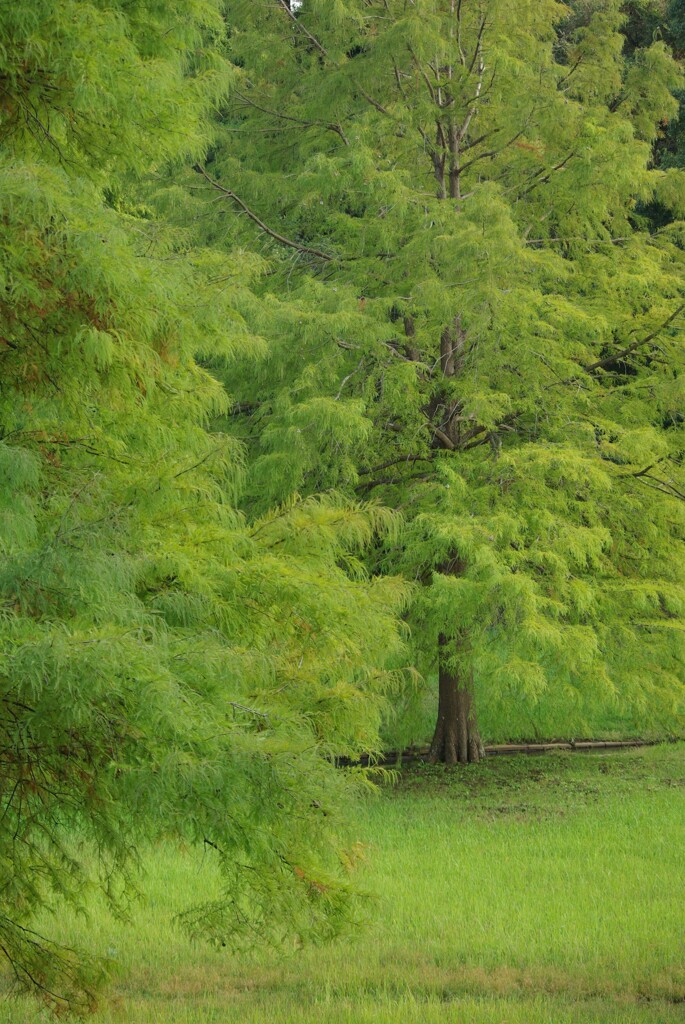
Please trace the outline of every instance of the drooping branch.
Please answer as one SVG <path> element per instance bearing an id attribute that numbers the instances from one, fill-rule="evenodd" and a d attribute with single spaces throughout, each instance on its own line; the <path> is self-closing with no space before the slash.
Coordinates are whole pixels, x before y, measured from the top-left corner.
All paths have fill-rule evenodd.
<path id="1" fill-rule="evenodd" d="M 283 245 L 294 249 L 302 254 L 311 255 L 328 262 L 334 259 L 332 255 L 301 244 L 280 234 L 271 228 L 260 219 L 235 192 L 222 186 L 219 182 L 212 178 L 200 164 L 194 164 L 194 170 L 205 178 L 211 185 L 215 189 L 227 198 L 231 200 L 263 231 L 276 241 Z"/>

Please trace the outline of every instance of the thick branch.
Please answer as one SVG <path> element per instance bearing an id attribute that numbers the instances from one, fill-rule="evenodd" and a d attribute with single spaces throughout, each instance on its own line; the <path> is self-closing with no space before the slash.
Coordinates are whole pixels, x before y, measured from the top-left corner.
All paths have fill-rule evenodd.
<path id="1" fill-rule="evenodd" d="M 450 450 L 455 450 L 457 446 L 447 434 L 434 424 L 432 422 L 430 425 L 435 436 L 442 442 L 444 446 Z"/>

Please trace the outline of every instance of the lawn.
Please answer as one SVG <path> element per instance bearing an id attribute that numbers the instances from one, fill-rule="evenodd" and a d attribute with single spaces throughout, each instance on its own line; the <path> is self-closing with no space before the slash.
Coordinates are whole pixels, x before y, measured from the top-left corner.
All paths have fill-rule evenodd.
<path id="1" fill-rule="evenodd" d="M 582 1024 L 682 1022 L 685 1015 L 685 743 L 610 754 L 556 754 L 495 758 L 462 771 L 418 766 L 359 810 L 358 834 L 365 847 L 359 881 L 375 895 L 367 928 L 328 947 L 261 955 L 258 960 L 238 960 L 186 938 L 173 924 L 174 911 L 212 891 L 214 880 L 211 858 L 164 847 L 149 852 L 145 900 L 127 926 L 95 906 L 89 921 L 65 916 L 58 922 L 63 941 L 84 944 L 109 959 L 115 972 L 93 1024 L 258 1024 L 434 1024 Z M 36 1024 L 42 1017 L 34 1002 L 13 999 L 0 1002 L 0 1024 Z"/>

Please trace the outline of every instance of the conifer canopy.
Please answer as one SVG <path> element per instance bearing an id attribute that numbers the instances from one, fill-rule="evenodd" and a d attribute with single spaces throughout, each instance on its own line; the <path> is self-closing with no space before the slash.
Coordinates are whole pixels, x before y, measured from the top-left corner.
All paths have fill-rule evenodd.
<path id="1" fill-rule="evenodd" d="M 456 0 L 351 0 L 260 5 L 229 2 L 228 56 L 239 70 L 220 142 L 203 170 L 215 239 L 259 253 L 269 264 L 259 286 L 236 300 L 249 325 L 267 341 L 268 359 L 233 380 L 235 433 L 251 435 L 248 494 L 254 511 L 294 490 L 313 494 L 334 486 L 351 497 L 374 497 L 403 515 L 400 538 L 375 548 L 371 566 L 420 582 L 410 613 L 415 659 L 425 673 L 440 665 L 447 692 L 472 690 L 483 715 L 511 721 L 511 732 L 584 730 L 602 708 L 632 717 L 645 730 L 683 711 L 683 348 L 683 171 L 662 158 L 669 122 L 677 113 L 683 72 L 660 32 L 647 30 L 649 18 L 666 18 L 658 4 L 627 14 L 619 0 L 571 4 Z M 440 738 L 441 703 L 434 756 L 448 760 L 477 758 L 479 745 L 471 696 L 467 699 L 473 745 Z"/>
<path id="2" fill-rule="evenodd" d="M 235 506 L 244 476 L 242 445 L 210 425 L 229 405 L 224 387 L 197 360 L 256 359 L 262 342 L 248 330 L 216 279 L 218 257 L 162 218 L 161 209 L 179 204 L 172 174 L 204 156 L 213 133 L 212 115 L 233 76 L 219 45 L 224 28 L 218 1 L 86 3 L 30 0 L 4 6 L 0 15 L 2 87 L 0 373 L 0 792 L 2 798 L 0 947 L 20 983 L 39 989 L 54 1003 L 88 1004 L 97 965 L 35 932 L 32 913 L 65 900 L 82 906 L 93 883 L 116 903 L 133 882 L 137 850 L 160 837 L 182 838 L 219 860 L 223 892 L 212 906 L 187 909 L 186 924 L 224 944 L 334 931 L 351 904 L 342 806 L 365 776 L 336 771 L 332 756 L 377 748 L 379 715 L 394 677 L 385 667 L 402 642 L 397 616 L 408 588 L 401 580 L 369 580 L 358 559 L 365 544 L 395 532 L 395 516 L 364 503 L 293 495 L 250 522 Z M 250 258 L 236 257 L 240 275 L 250 278 Z"/>

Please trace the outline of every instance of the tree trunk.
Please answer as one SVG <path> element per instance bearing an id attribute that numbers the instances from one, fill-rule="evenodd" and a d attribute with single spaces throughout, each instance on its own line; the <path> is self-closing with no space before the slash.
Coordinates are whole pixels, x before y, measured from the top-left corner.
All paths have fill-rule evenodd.
<path id="1" fill-rule="evenodd" d="M 484 749 L 478 729 L 474 704 L 472 679 L 448 667 L 443 652 L 448 642 L 447 638 L 441 634 L 439 638 L 440 651 L 439 668 L 439 698 L 437 722 L 429 754 L 430 763 L 443 763 L 447 765 L 477 763 L 484 755 Z"/>

